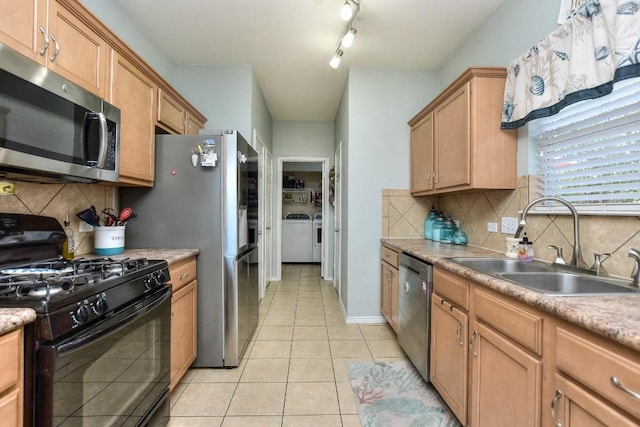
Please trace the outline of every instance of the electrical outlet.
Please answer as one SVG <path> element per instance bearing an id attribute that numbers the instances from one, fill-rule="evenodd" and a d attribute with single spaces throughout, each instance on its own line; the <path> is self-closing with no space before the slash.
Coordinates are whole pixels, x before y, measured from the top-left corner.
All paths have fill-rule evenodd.
<path id="1" fill-rule="evenodd" d="M 502 217 L 501 220 L 501 232 L 505 234 L 509 234 L 514 235 L 517 230 L 518 224 L 518 219 L 513 217 Z"/>
<path id="2" fill-rule="evenodd" d="M 498 228 L 497 227 L 497 223 L 493 222 L 488 222 L 487 225 L 487 231 L 490 232 L 497 232 Z"/>
<path id="3" fill-rule="evenodd" d="M 79 231 L 80 233 L 91 232 L 93 231 L 93 227 L 85 222 L 84 221 L 80 221 L 79 224 Z"/>

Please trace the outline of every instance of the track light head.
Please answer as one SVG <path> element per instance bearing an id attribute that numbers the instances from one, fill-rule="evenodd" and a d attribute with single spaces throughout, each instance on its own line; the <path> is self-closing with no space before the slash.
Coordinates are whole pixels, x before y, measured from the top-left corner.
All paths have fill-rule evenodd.
<path id="1" fill-rule="evenodd" d="M 341 41 L 341 45 L 346 48 L 350 48 L 353 44 L 357 30 L 356 28 L 351 27 L 345 34 L 342 39 Z"/>
<path id="2" fill-rule="evenodd" d="M 350 3 L 349 4 L 349 0 L 345 0 L 344 4 L 340 10 L 340 18 L 344 21 L 349 21 L 353 16 L 353 10 Z"/>
<path id="3" fill-rule="evenodd" d="M 337 49 L 334 55 L 329 62 L 330 67 L 334 69 L 338 68 L 342 58 L 343 52 L 341 49 Z"/>

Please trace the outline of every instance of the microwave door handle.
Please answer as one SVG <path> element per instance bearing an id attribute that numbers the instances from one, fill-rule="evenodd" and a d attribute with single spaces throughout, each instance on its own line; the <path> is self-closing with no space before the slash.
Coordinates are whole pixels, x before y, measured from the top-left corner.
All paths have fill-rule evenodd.
<path id="1" fill-rule="evenodd" d="M 108 150 L 108 135 L 107 122 L 106 117 L 104 113 L 96 113 L 100 121 L 100 134 L 99 132 L 100 145 L 97 162 L 97 168 L 103 168 L 106 162 Z"/>

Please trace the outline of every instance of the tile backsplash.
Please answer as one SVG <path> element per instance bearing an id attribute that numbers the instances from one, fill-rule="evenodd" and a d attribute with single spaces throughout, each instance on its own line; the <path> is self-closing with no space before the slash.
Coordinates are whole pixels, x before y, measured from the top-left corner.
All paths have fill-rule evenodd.
<path id="1" fill-rule="evenodd" d="M 411 197 L 409 190 L 399 189 L 382 189 L 382 227 L 381 236 L 386 237 L 423 237 L 424 220 L 431 206 L 460 221 L 461 228 L 469 236 L 469 244 L 501 252 L 505 252 L 506 238 L 513 236 L 500 233 L 501 217 L 519 217 L 519 212 L 528 204 L 529 200 L 537 197 L 534 191 L 534 179 L 527 176 L 520 176 L 515 190 L 499 190 L 454 194 L 436 197 Z M 634 262 L 627 256 L 630 248 L 640 248 L 640 217 L 626 216 L 580 216 L 580 239 L 584 260 L 590 266 L 594 260 L 594 253 L 612 253 L 611 257 L 603 263 L 603 267 L 613 276 L 630 277 Z M 566 262 L 570 262 L 573 243 L 573 226 L 572 217 L 568 215 L 536 215 L 528 214 L 525 230 L 528 236 L 532 240 L 536 258 L 552 262 L 555 258 L 555 251 L 547 246 L 555 245 L 563 248 Z M 487 222 L 498 222 L 498 233 L 493 233 L 487 231 Z"/>
<path id="2" fill-rule="evenodd" d="M 78 184 L 74 183 L 58 184 L 45 184 L 25 182 L 15 182 L 15 194 L 0 196 L 0 212 L 40 215 L 54 217 L 62 224 L 66 213 L 69 215 L 70 225 L 75 233 L 76 255 L 88 254 L 93 252 L 93 233 L 79 233 L 79 224 L 81 220 L 75 214 L 93 205 L 99 213 L 105 207 L 117 207 L 115 204 L 117 191 L 117 187 L 94 184 Z"/>

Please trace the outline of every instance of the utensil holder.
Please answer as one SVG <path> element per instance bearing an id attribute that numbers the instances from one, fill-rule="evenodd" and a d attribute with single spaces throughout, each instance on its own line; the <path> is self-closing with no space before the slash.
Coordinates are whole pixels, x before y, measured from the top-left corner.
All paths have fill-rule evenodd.
<path id="1" fill-rule="evenodd" d="M 125 226 L 94 226 L 94 252 L 96 255 L 107 256 L 121 254 L 125 251 Z"/>

